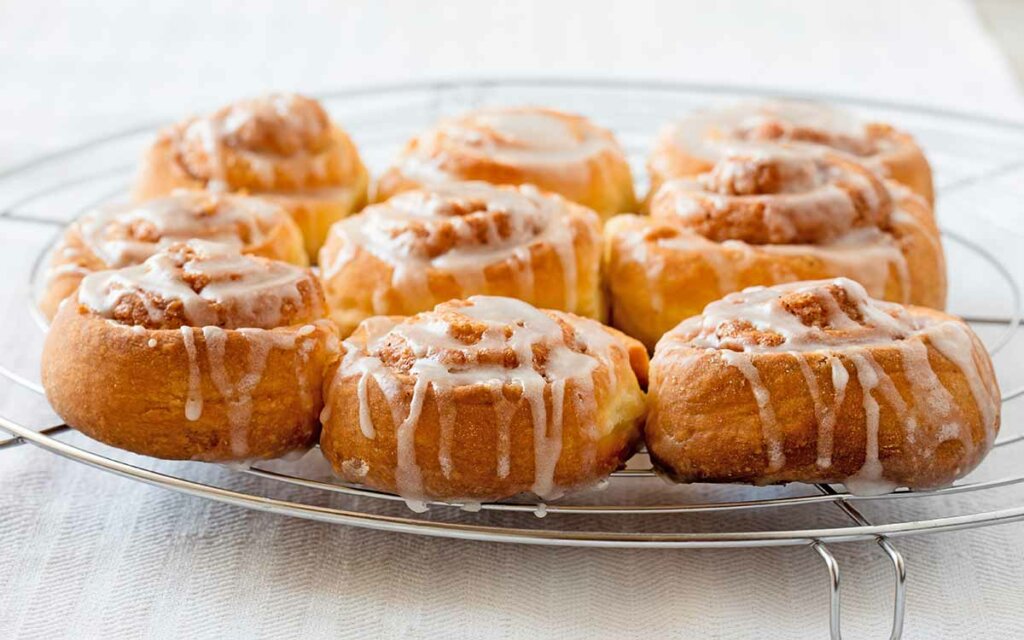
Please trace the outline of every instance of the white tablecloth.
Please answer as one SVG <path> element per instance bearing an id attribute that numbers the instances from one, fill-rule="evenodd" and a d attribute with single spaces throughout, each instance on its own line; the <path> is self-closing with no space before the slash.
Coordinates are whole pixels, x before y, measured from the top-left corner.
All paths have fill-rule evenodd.
<path id="1" fill-rule="evenodd" d="M 823 637 L 827 632 L 825 571 L 808 548 L 700 551 L 626 551 L 508 546 L 387 534 L 264 515 L 151 488 L 25 448 L 0 452 L 0 638 L 368 638 Z M 540 74 L 655 78 L 839 93 L 1024 118 L 1024 103 L 1006 66 L 966 2 L 887 2 L 485 2 L 461 1 L 440 3 L 153 3 L 3 3 L 0 7 L 0 170 L 33 155 L 139 122 L 167 119 L 271 88 L 317 92 L 340 87 L 417 78 Z M 907 638 L 1014 638 L 1024 636 L 1024 526 L 1010 526 L 900 540 L 910 572 Z M 880 637 L 887 632 L 890 578 L 884 559 L 872 543 L 835 546 L 845 573 L 844 620 L 849 637 Z M 38 242 L 36 227 L 1 226 L 0 274 L 20 263 Z M 27 396 L 0 383 L 3 413 L 24 411 Z M 1006 501 L 977 496 L 976 509 Z M 7 339 L 2 359 L 18 355 Z M 211 468 L 200 474 L 220 479 L 225 472 Z M 891 513 L 909 518 L 911 507 Z"/>

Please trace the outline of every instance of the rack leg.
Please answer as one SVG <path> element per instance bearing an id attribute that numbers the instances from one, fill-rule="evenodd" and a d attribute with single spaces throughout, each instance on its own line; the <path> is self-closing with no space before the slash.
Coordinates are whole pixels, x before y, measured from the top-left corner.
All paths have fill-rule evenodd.
<path id="1" fill-rule="evenodd" d="M 893 618 L 890 636 L 890 640 L 901 640 L 905 619 L 906 581 L 906 566 L 902 554 L 895 548 L 887 537 L 879 536 L 875 540 L 887 556 L 893 568 L 894 578 Z M 856 523 L 861 526 L 867 526 L 871 524 L 862 513 L 845 500 L 837 500 L 834 504 Z M 826 558 L 826 564 L 836 564 L 836 560 L 819 540 L 813 544 L 817 552 L 825 559 L 826 552 L 831 559 Z M 839 494 L 831 486 L 820 484 L 815 486 L 823 493 L 827 495 L 835 495 Z M 832 612 L 831 620 L 838 625 L 838 602 L 831 602 Z M 839 639 L 838 626 L 831 630 L 833 639 Z M 839 596 L 838 585 L 833 588 L 832 595 L 837 600 Z M 838 566 L 836 566 L 836 581 L 838 581 Z M 830 574 L 832 569 L 830 565 Z"/>
<path id="2" fill-rule="evenodd" d="M 838 562 L 826 545 L 820 541 L 815 541 L 811 546 L 823 560 L 829 573 L 830 586 L 829 605 L 829 627 L 831 640 L 841 640 L 841 621 L 840 574 Z"/>

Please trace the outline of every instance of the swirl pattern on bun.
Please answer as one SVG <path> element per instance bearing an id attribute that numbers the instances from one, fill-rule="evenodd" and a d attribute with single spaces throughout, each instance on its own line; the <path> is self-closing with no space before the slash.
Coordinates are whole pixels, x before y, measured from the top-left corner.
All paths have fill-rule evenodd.
<path id="1" fill-rule="evenodd" d="M 287 208 L 304 234 L 308 254 L 314 259 L 330 225 L 361 207 L 365 202 L 369 176 L 349 136 L 332 122 L 323 107 L 313 99 L 293 94 L 272 94 L 263 97 L 235 102 L 205 116 L 191 118 L 164 130 L 146 153 L 135 190 L 137 199 L 146 199 L 164 195 L 178 188 L 250 193 L 272 199 Z"/>
<path id="2" fill-rule="evenodd" d="M 754 100 L 719 109 L 700 111 L 664 128 L 658 137 L 648 163 L 652 196 L 664 182 L 674 178 L 687 177 L 706 172 L 724 155 L 747 152 L 783 144 L 831 150 L 848 156 L 906 187 L 932 204 L 934 198 L 931 169 L 922 151 L 911 136 L 886 124 L 861 121 L 851 114 L 832 106 L 809 102 L 774 100 Z"/>
<path id="3" fill-rule="evenodd" d="M 972 470 L 991 447 L 1000 425 L 1000 395 L 989 355 L 965 322 L 936 310 L 873 300 L 858 283 L 841 278 L 748 289 L 710 304 L 701 315 L 685 321 L 659 341 L 651 366 L 651 409 L 646 428 L 647 447 L 654 461 L 671 476 L 682 482 L 742 482 L 765 484 L 786 482 L 843 483 L 855 493 L 884 493 L 896 487 L 931 488 L 948 484 Z"/>
<path id="4" fill-rule="evenodd" d="M 476 110 L 441 122 L 434 128 L 413 139 L 407 144 L 396 165 L 383 174 L 377 182 L 375 200 L 384 200 L 403 190 L 450 181 L 484 181 L 496 184 L 532 184 L 595 210 L 603 217 L 634 210 L 636 205 L 630 170 L 620 146 L 610 132 L 595 125 L 583 117 L 550 109 L 530 107 L 508 107 Z"/>
<path id="5" fill-rule="evenodd" d="M 218 461 L 276 457 L 312 445 L 318 436 L 323 372 L 337 348 L 335 328 L 326 318 L 326 306 L 318 279 L 307 269 L 241 253 L 226 245 L 195 240 L 170 246 L 136 266 L 93 273 L 84 278 L 75 297 L 60 306 L 45 343 L 42 368 L 44 386 L 52 407 L 68 424 L 95 439 L 134 452 L 164 458 Z"/>
<path id="6" fill-rule="evenodd" d="M 498 186 L 477 182 L 443 184 L 427 189 L 404 192 L 334 225 L 319 258 L 331 313 L 345 334 L 370 315 L 409 315 L 428 310 L 447 300 L 481 294 L 517 297 L 541 307 L 560 309 L 599 319 L 604 313 L 600 282 L 601 232 L 599 219 L 593 212 L 553 194 L 544 194 L 532 186 Z"/>
<path id="7" fill-rule="evenodd" d="M 594 484 L 616 469 L 632 452 L 646 407 L 639 380 L 646 380 L 647 355 L 640 344 L 592 320 L 560 312 L 539 310 L 524 302 L 508 298 L 476 296 L 464 301 L 453 301 L 408 318 L 375 317 L 364 322 L 344 344 L 344 355 L 327 386 L 321 450 L 342 478 L 401 495 L 417 509 L 427 500 L 493 500 L 529 491 L 545 499 Z"/>
<path id="8" fill-rule="evenodd" d="M 945 261 L 937 227 L 926 202 L 893 182 L 883 182 L 874 172 L 842 156 L 828 152 L 782 147 L 776 149 L 726 155 L 707 173 L 666 182 L 652 200 L 650 217 L 618 216 L 605 226 L 605 266 L 613 324 L 652 347 L 661 335 L 683 319 L 699 313 L 705 305 L 725 295 L 750 286 L 848 276 L 862 283 L 873 297 L 942 309 L 946 295 Z"/>
<path id="9" fill-rule="evenodd" d="M 280 260 L 302 266 L 307 264 L 301 233 L 284 208 L 259 198 L 180 190 L 171 195 L 136 204 L 110 206 L 86 213 L 70 226 L 53 252 L 40 307 L 48 318 L 53 318 L 59 303 L 74 292 L 83 278 L 92 272 L 137 265 L 171 244 L 196 239 L 227 244 L 247 254 Z"/>

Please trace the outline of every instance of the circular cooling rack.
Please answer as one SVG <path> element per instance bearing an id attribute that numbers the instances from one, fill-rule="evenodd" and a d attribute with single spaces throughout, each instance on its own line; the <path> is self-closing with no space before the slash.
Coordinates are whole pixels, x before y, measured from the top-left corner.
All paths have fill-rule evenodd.
<path id="1" fill-rule="evenodd" d="M 967 115 L 836 96 L 793 96 L 757 90 L 645 82 L 544 79 L 421 83 L 342 91 L 319 96 L 334 118 L 353 135 L 367 164 L 376 173 L 386 166 L 406 139 L 445 115 L 488 104 L 541 104 L 579 112 L 614 131 L 628 153 L 641 193 L 645 187 L 643 160 L 659 127 L 691 110 L 760 95 L 818 99 L 850 108 L 865 118 L 890 122 L 915 134 L 934 166 L 937 188 L 937 212 L 943 231 L 950 271 L 950 311 L 968 320 L 992 352 L 1003 391 L 1003 427 L 992 452 L 977 470 L 951 487 L 929 492 L 900 491 L 882 496 L 854 496 L 824 484 L 758 488 L 722 485 L 671 486 L 656 477 L 642 453 L 598 488 L 547 504 L 516 500 L 485 504 L 432 503 L 425 514 L 412 513 L 398 497 L 337 481 L 316 449 L 298 459 L 227 465 L 158 461 L 118 451 L 92 441 L 62 425 L 46 404 L 38 378 L 38 363 L 45 327 L 33 304 L 47 254 L 63 227 L 88 207 L 125 198 L 137 161 L 156 127 L 138 127 L 65 149 L 0 173 L 0 226 L 6 282 L 0 293 L 0 372 L 7 380 L 0 387 L 0 428 L 12 436 L 0 441 L 0 451 L 28 443 L 77 462 L 160 487 L 237 506 L 289 516 L 389 531 L 474 540 L 572 546 L 665 548 L 807 545 L 822 557 L 829 574 L 831 635 L 839 638 L 839 567 L 827 544 L 854 541 L 875 541 L 892 564 L 894 578 L 892 638 L 902 632 L 906 572 L 892 538 L 1024 520 L 1024 473 L 1014 459 L 1024 453 L 1024 410 L 1011 401 L 1024 395 L 1024 371 L 1014 366 L 1024 355 L 1024 339 L 1018 336 L 1022 302 L 1017 277 L 1024 269 L 1024 125 Z"/>

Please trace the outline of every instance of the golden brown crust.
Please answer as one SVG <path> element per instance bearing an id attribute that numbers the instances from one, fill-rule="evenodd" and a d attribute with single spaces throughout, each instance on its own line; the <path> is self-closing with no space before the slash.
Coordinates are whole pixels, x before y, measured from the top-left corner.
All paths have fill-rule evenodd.
<path id="1" fill-rule="evenodd" d="M 120 206 L 87 213 L 69 227 L 51 255 L 46 285 L 39 302 L 40 308 L 47 319 L 52 319 L 60 302 L 72 294 L 85 276 L 92 272 L 138 264 L 169 243 L 193 238 L 229 242 L 244 253 L 304 266 L 308 264 L 301 232 L 284 209 L 260 199 L 229 195 L 179 191 L 169 196 L 129 206 Z"/>
<path id="2" fill-rule="evenodd" d="M 360 322 L 373 315 L 409 315 L 430 309 L 447 300 L 481 294 L 516 297 L 542 308 L 560 309 L 600 320 L 606 314 L 600 283 L 601 235 L 599 218 L 592 211 L 552 194 L 542 193 L 531 186 L 498 187 L 483 183 L 453 183 L 400 194 L 386 203 L 375 205 L 334 226 L 320 255 L 321 274 L 333 317 L 345 336 Z"/>
<path id="3" fill-rule="evenodd" d="M 495 298 L 475 298 L 438 307 L 439 312 L 408 319 L 369 319 L 345 342 L 347 354 L 328 378 L 321 450 L 341 477 L 414 500 L 495 500 L 531 490 L 546 498 L 596 483 L 618 467 L 633 452 L 646 406 L 636 377 L 646 375 L 646 354 L 637 342 L 593 322 L 566 314 L 533 310 L 519 326 L 511 314 L 507 323 L 469 319 L 460 310 Z M 536 313 L 543 313 L 560 328 L 531 344 L 532 364 L 524 363 L 518 331 L 533 332 Z M 591 374 L 566 368 L 563 356 L 575 363 L 595 364 Z M 542 374 L 547 381 L 539 390 L 529 382 L 534 374 L 517 368 L 521 365 Z M 445 326 L 445 333 L 421 343 L 423 330 Z M 546 434 L 538 439 L 536 416 L 543 416 Z M 432 379 L 430 372 L 437 365 L 449 371 Z"/>
<path id="4" fill-rule="evenodd" d="M 302 231 L 310 260 L 314 260 L 330 225 L 362 207 L 366 201 L 368 174 L 354 144 L 345 132 L 332 123 L 320 105 L 312 99 L 294 95 L 270 95 L 261 98 L 239 101 L 204 117 L 190 119 L 166 129 L 146 152 L 135 188 L 135 198 L 142 200 L 164 195 L 178 188 L 221 190 L 261 195 L 287 208 Z"/>
<path id="5" fill-rule="evenodd" d="M 917 328 L 891 339 L 864 339 L 846 331 L 830 332 L 828 342 L 817 347 L 759 342 L 763 347 L 739 352 L 740 344 L 768 338 L 763 329 L 715 349 L 695 339 L 698 319 L 686 322 L 660 342 L 651 366 L 650 411 L 645 434 L 652 460 L 667 473 L 681 482 L 736 482 L 766 484 L 785 482 L 846 483 L 853 491 L 878 492 L 901 486 L 924 489 L 946 485 L 972 470 L 990 448 L 999 426 L 999 392 L 991 362 L 982 344 L 962 321 L 935 310 L 908 306 L 905 312 Z M 873 415 L 877 415 L 877 445 L 875 441 Z"/>
<path id="6" fill-rule="evenodd" d="M 932 212 L 925 201 L 893 183 L 887 183 L 893 205 L 875 210 L 879 218 L 862 217 L 860 224 L 826 242 L 781 244 L 745 242 L 738 240 L 714 241 L 700 234 L 709 230 L 720 239 L 738 228 L 753 240 L 765 240 L 763 218 L 750 215 L 774 206 L 776 195 L 734 196 L 715 195 L 712 200 L 719 207 L 692 222 L 675 214 L 680 202 L 676 192 L 684 188 L 678 183 L 668 183 L 653 204 L 652 217 L 618 216 L 605 225 L 604 274 L 609 294 L 611 323 L 652 348 L 660 336 L 684 319 L 699 313 L 707 303 L 750 286 L 845 276 L 861 282 L 873 297 L 942 309 L 946 301 L 946 279 L 944 254 Z M 745 204 L 731 226 L 720 226 L 717 217 L 729 218 L 735 201 Z M 805 227 L 821 234 L 831 229 L 810 226 L 804 216 Z M 758 223 L 737 228 L 736 220 Z M 881 208 L 890 196 L 878 201 Z"/>
<path id="7" fill-rule="evenodd" d="M 50 328 L 43 356 L 43 383 L 52 407 L 65 422 L 94 439 L 122 449 L 158 458 L 215 461 L 273 458 L 314 445 L 318 436 L 323 370 L 332 358 L 328 344 L 336 338 L 332 326 L 321 321 L 310 334 L 297 335 L 301 326 L 250 332 L 224 330 L 223 356 L 212 356 L 203 330 L 190 328 L 196 356 L 191 359 L 181 330 L 147 330 L 135 333 L 130 327 L 104 320 L 71 303 L 62 306 Z M 283 346 L 269 349 L 258 384 L 246 395 L 241 389 L 255 350 L 254 343 L 270 339 Z M 200 368 L 202 411 L 195 421 L 186 417 L 192 361 Z M 210 358 L 223 360 L 222 369 L 234 392 L 226 394 L 214 381 Z"/>
<path id="8" fill-rule="evenodd" d="M 768 145 L 781 142 L 823 147 L 848 154 L 924 198 L 930 206 L 935 206 L 931 169 L 923 152 L 911 136 L 887 124 L 851 122 L 849 116 L 825 106 L 813 104 L 765 101 L 739 105 L 716 112 L 700 113 L 666 128 L 659 134 L 647 163 L 650 185 L 647 198 L 648 203 L 662 184 L 672 179 L 698 175 L 711 169 L 717 159 L 716 145 L 723 147 L 738 143 L 749 145 Z"/>
<path id="9" fill-rule="evenodd" d="M 319 431 L 323 372 L 337 352 L 336 328 L 325 316 L 325 306 L 318 282 L 301 269 L 231 253 L 194 257 L 178 273 L 178 258 L 203 245 L 188 244 L 156 254 L 143 265 L 153 270 L 170 260 L 172 266 L 151 279 L 137 267 L 96 273 L 85 278 L 78 295 L 61 305 L 46 338 L 42 363 L 42 380 L 52 407 L 68 424 L 95 439 L 134 452 L 163 458 L 220 461 L 276 457 L 314 444 Z M 149 287 L 158 282 L 164 287 L 160 292 Z M 196 317 L 208 318 L 199 328 Z"/>
<path id="10" fill-rule="evenodd" d="M 532 184 L 593 209 L 604 217 L 633 210 L 637 207 L 629 166 L 621 149 L 610 132 L 597 126 L 580 116 L 542 108 L 506 108 L 475 111 L 441 123 L 433 129 L 409 141 L 397 164 L 380 176 L 375 186 L 374 200 L 381 202 L 400 192 L 437 182 L 476 180 L 499 184 Z"/>

